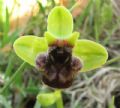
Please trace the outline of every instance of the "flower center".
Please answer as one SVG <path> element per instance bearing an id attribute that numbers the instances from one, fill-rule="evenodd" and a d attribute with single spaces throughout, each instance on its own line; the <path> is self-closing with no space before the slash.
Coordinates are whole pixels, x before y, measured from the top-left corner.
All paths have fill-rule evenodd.
<path id="1" fill-rule="evenodd" d="M 82 67 L 82 65 L 79 59 L 75 57 L 72 57 L 72 48 L 67 46 L 63 47 L 53 46 L 51 46 L 48 51 L 48 54 L 39 55 L 36 61 L 36 64 L 38 68 L 44 70 L 42 79 L 44 83 L 51 87 L 56 88 L 66 88 L 70 86 L 72 84 L 74 77 L 77 73 Z"/>

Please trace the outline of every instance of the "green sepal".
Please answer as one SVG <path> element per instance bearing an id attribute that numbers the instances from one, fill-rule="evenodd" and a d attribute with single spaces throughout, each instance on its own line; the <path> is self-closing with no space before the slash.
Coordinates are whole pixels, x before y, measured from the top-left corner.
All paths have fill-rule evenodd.
<path id="1" fill-rule="evenodd" d="M 79 57 L 83 64 L 83 68 L 82 68 L 81 72 L 89 71 L 100 67 L 104 64 L 105 64 L 107 59 L 108 59 L 108 54 L 106 49 L 101 45 L 95 42 L 88 40 L 80 39 L 82 40 L 79 40 L 77 41 L 75 46 L 73 50 L 73 55 Z"/>
<path id="2" fill-rule="evenodd" d="M 55 93 L 54 92 L 52 93 L 41 93 L 37 95 L 37 100 L 41 105 L 42 106 L 46 106 L 46 107 L 51 105 L 55 103 L 56 101 Z"/>
<path id="3" fill-rule="evenodd" d="M 48 21 L 47 19 L 48 24 L 47 27 L 47 31 L 49 32 L 56 37 L 59 38 L 63 39 L 64 38 L 68 37 L 72 34 L 73 28 L 73 19 L 71 13 L 70 14 L 69 10 L 62 6 L 56 6 L 56 7 L 52 9 L 48 16 Z"/>
<path id="4" fill-rule="evenodd" d="M 46 44 L 45 38 L 41 37 L 33 36 L 28 35 L 30 36 L 22 36 L 15 41 L 13 46 L 15 51 L 18 56 L 26 62 L 32 65 L 33 66 L 35 66 L 35 62 L 36 56 L 40 53 L 46 52 L 48 48 L 47 43 Z"/>

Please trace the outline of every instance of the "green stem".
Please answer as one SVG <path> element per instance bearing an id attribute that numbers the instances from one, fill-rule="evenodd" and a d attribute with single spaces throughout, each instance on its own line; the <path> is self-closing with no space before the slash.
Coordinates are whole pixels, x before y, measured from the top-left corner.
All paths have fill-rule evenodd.
<path id="1" fill-rule="evenodd" d="M 61 92 L 61 90 L 55 90 L 56 98 L 57 98 L 56 102 L 57 108 L 64 108 L 63 103 Z"/>
<path id="2" fill-rule="evenodd" d="M 79 3 L 77 2 L 68 10 L 72 11 L 77 7 L 79 6 Z"/>
<path id="3" fill-rule="evenodd" d="M 15 79 L 18 74 L 23 70 L 26 64 L 25 62 L 21 64 L 21 65 L 13 75 L 10 79 L 4 86 L 0 91 L 0 94 L 4 93 L 5 91 L 9 86 Z"/>
<path id="4" fill-rule="evenodd" d="M 119 56 L 117 57 L 116 57 L 106 62 L 108 63 L 104 64 L 107 65 L 111 64 L 120 60 L 120 56 Z"/>

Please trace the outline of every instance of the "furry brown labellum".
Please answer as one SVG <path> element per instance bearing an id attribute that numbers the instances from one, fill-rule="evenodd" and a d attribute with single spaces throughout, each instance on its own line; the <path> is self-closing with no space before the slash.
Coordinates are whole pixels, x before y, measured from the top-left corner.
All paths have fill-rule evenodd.
<path id="1" fill-rule="evenodd" d="M 54 88 L 67 88 L 71 86 L 74 78 L 77 73 L 82 67 L 81 61 L 77 58 L 76 57 L 72 57 L 72 47 L 68 46 L 64 46 L 60 47 L 59 45 L 55 46 L 53 45 L 49 47 L 48 53 L 38 55 L 38 56 L 36 60 L 36 65 L 38 69 L 43 71 L 42 77 L 42 81 L 47 85 Z"/>

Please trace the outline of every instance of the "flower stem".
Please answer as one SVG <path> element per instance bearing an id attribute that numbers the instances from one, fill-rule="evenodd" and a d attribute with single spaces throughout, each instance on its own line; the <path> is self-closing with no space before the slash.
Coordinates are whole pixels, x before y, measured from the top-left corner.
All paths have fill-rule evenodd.
<path id="1" fill-rule="evenodd" d="M 84 0 L 79 0 L 68 10 L 72 11 L 77 7 L 81 5 L 83 1 Z"/>
<path id="2" fill-rule="evenodd" d="M 57 108 L 64 108 L 63 105 L 62 95 L 61 94 L 61 90 L 55 90 L 56 98 L 57 98 L 56 102 Z"/>
<path id="3" fill-rule="evenodd" d="M 78 2 L 76 3 L 68 10 L 72 11 L 77 7 L 79 6 Z"/>
<path id="4" fill-rule="evenodd" d="M 108 61 L 107 62 L 105 65 L 109 65 L 120 60 L 120 56 L 118 56 Z"/>
<path id="5" fill-rule="evenodd" d="M 9 86 L 15 79 L 18 74 L 23 70 L 26 64 L 24 61 L 21 65 L 13 75 L 10 79 L 4 86 L 0 91 L 0 94 L 4 93 L 5 91 Z"/>

